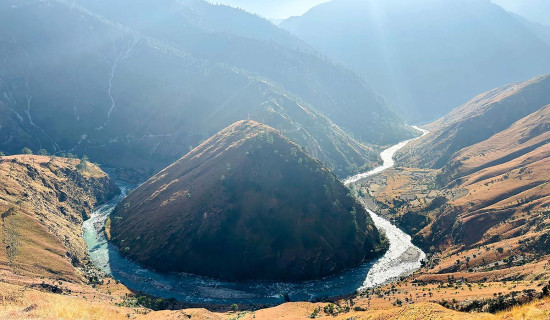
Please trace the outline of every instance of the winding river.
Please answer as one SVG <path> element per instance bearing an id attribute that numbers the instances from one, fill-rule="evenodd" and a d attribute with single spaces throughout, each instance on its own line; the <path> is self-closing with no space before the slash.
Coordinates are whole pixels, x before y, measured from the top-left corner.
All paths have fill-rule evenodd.
<path id="1" fill-rule="evenodd" d="M 271 305 L 285 302 L 285 298 L 295 301 L 312 301 L 325 298 L 347 295 L 383 284 L 409 274 L 420 268 L 421 261 L 425 258 L 424 252 L 412 244 L 411 237 L 366 207 L 378 229 L 386 234 L 390 244 L 387 252 L 378 260 L 369 262 L 336 275 L 316 280 L 294 283 L 263 281 L 255 281 L 235 283 L 222 281 L 194 275 L 181 273 L 163 274 L 152 271 L 122 257 L 118 252 L 106 239 L 103 230 L 106 220 L 119 201 L 134 187 L 123 183 L 118 183 L 121 189 L 121 194 L 107 203 L 97 208 L 83 226 L 83 235 L 88 247 L 91 259 L 95 265 L 129 288 L 163 298 L 175 298 L 181 302 L 193 304 L 262 304 Z M 412 140 L 408 140 L 400 143 L 382 152 L 383 165 L 372 170 L 346 179 L 343 183 L 350 185 L 366 177 L 380 173 L 394 165 L 393 155 Z M 416 128 L 426 134 L 424 130 Z"/>

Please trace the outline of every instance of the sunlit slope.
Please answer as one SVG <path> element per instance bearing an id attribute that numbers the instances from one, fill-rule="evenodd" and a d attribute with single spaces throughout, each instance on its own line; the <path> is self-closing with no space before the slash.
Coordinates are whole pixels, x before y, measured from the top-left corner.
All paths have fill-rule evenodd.
<path id="1" fill-rule="evenodd" d="M 549 92 L 526 86 L 516 94 L 497 95 L 501 99 L 489 99 L 490 103 L 466 105 L 430 127 L 439 129 L 418 142 L 414 149 L 414 153 L 427 155 L 428 159 L 439 146 L 458 149 L 440 169 L 400 168 L 384 173 L 382 177 L 364 182 L 369 194 L 377 200 L 383 209 L 401 225 L 415 236 L 415 240 L 427 250 L 431 250 L 435 255 L 430 263 L 429 280 L 440 274 L 443 278 L 450 273 L 474 279 L 537 279 L 547 277 L 549 269 L 545 263 L 548 257 L 550 221 L 550 175 L 550 106 L 546 105 L 488 138 L 462 149 L 461 132 L 471 137 L 483 137 L 487 130 L 497 128 L 486 115 L 491 113 L 500 120 L 507 120 L 511 113 L 507 107 L 522 111 L 528 108 L 530 102 L 539 100 Z M 481 95 L 478 101 L 482 101 L 486 95 Z"/>
<path id="2" fill-rule="evenodd" d="M 59 158 L 52 159 L 42 156 L 13 156 L 0 158 L 0 204 L 1 226 L 0 233 L 3 244 L 0 248 L 0 270 L 6 271 L 10 274 L 30 278 L 49 277 L 76 282 L 84 281 L 84 268 L 87 263 L 87 248 L 81 236 L 81 224 L 98 201 L 105 201 L 118 191 L 105 174 L 95 165 L 88 163 L 86 169 L 76 170 L 78 160 Z"/>
<path id="3" fill-rule="evenodd" d="M 479 95 L 465 104 L 457 108 L 444 117 L 428 125 L 430 134 L 423 138 L 411 143 L 398 153 L 397 158 L 399 163 L 406 166 L 438 169 L 446 166 L 459 150 L 481 142 L 506 129 L 515 122 L 525 117 L 550 103 L 550 76 L 543 76 L 526 82 L 514 84 L 495 89 Z M 501 148 L 504 153 L 508 144 L 500 146 L 505 141 L 499 140 L 493 148 Z M 540 133 L 544 133 L 542 128 Z"/>

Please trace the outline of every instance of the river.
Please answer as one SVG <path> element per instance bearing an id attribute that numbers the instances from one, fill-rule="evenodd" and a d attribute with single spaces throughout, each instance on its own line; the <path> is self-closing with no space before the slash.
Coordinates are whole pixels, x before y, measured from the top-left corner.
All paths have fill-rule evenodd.
<path id="1" fill-rule="evenodd" d="M 83 235 L 88 247 L 92 262 L 103 271 L 133 290 L 164 298 L 175 298 L 181 302 L 193 304 L 278 304 L 285 302 L 285 296 L 292 301 L 313 301 L 325 298 L 347 295 L 383 284 L 409 274 L 420 268 L 421 260 L 425 258 L 424 252 L 412 244 L 411 237 L 366 207 L 377 228 L 387 236 L 390 245 L 388 250 L 379 260 L 368 262 L 341 273 L 321 279 L 296 283 L 265 281 L 227 282 L 189 274 L 179 273 L 163 274 L 144 268 L 120 255 L 116 249 L 106 239 L 103 230 L 106 220 L 116 205 L 134 186 L 118 182 L 121 189 L 121 194 L 107 203 L 95 209 L 90 219 L 83 223 Z M 381 152 L 383 165 L 372 170 L 346 179 L 343 183 L 350 185 L 364 178 L 381 172 L 394 166 L 393 155 L 412 140 L 407 140 Z M 428 132 L 417 128 L 425 134 Z"/>

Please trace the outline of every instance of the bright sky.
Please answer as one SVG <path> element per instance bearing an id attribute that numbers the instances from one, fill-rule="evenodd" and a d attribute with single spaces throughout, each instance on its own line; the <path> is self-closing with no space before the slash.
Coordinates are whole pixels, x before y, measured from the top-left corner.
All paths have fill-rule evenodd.
<path id="1" fill-rule="evenodd" d="M 318 4 L 330 1 L 328 0 L 209 0 L 213 3 L 219 3 L 241 8 L 247 11 L 258 14 L 269 19 L 285 19 L 292 16 L 302 15 L 310 9 Z"/>

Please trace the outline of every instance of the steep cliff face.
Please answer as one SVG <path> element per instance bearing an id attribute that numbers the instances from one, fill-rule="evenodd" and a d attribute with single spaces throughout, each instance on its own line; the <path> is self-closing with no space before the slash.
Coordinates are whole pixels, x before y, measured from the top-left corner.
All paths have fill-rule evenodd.
<path id="1" fill-rule="evenodd" d="M 5 157 L 0 160 L 0 235 L 3 244 L 0 248 L 0 269 L 24 276 L 35 277 L 43 276 L 73 281 L 83 281 L 83 274 L 77 270 L 87 264 L 87 247 L 82 238 L 81 225 L 96 205 L 109 199 L 118 192 L 118 188 L 103 171 L 93 164 L 88 163 L 83 167 L 78 166 L 79 160 L 26 155 Z"/>
<path id="2" fill-rule="evenodd" d="M 187 272 L 231 280 L 265 279 L 284 280 L 304 280 L 328 275 L 359 264 L 384 249 L 383 241 L 368 214 L 336 177 L 318 161 L 309 156 L 299 146 L 283 137 L 278 131 L 253 121 L 241 121 L 225 129 L 143 184 L 120 203 L 113 214 L 111 235 L 123 254 L 157 270 Z"/>

